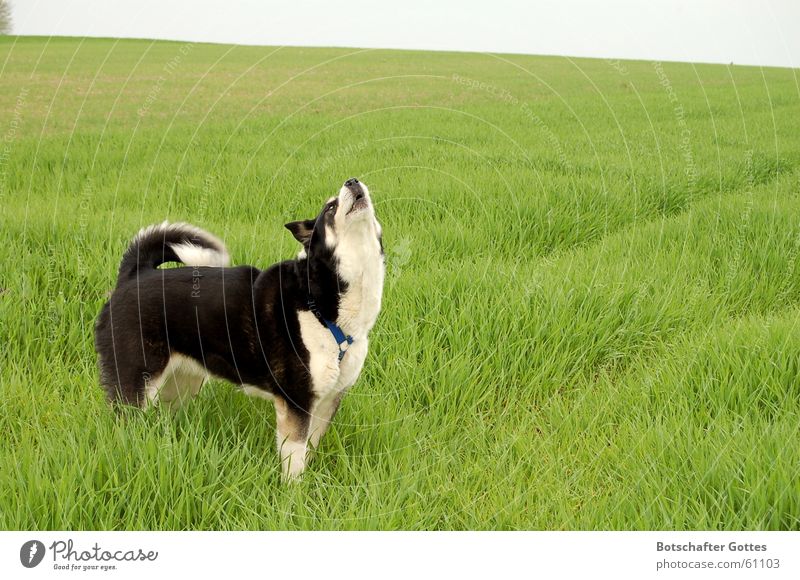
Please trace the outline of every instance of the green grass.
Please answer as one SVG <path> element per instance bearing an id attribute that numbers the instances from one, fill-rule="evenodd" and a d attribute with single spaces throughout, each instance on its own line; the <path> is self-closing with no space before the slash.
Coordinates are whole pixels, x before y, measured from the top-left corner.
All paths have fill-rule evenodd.
<path id="1" fill-rule="evenodd" d="M 0 40 L 0 389 L 0 528 L 77 529 L 463 529 L 800 529 L 800 85 L 794 70 L 473 54 L 191 45 L 163 42 L 11 37 Z M 300 485 L 282 486 L 274 444 L 274 413 L 268 402 L 246 398 L 225 383 L 212 383 L 181 413 L 152 410 L 117 420 L 106 404 L 96 377 L 92 324 L 111 286 L 125 243 L 140 226 L 165 219 L 193 221 L 225 238 L 236 263 L 269 264 L 297 252 L 284 222 L 309 216 L 352 174 L 369 183 L 383 225 L 388 271 L 383 306 L 365 369 Z"/>

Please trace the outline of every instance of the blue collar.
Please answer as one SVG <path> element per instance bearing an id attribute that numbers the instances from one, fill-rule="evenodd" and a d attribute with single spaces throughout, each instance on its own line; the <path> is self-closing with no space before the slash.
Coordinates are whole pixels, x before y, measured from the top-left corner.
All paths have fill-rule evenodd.
<path id="1" fill-rule="evenodd" d="M 345 343 L 349 346 L 353 343 L 353 339 L 351 335 L 346 335 L 342 329 L 335 323 L 324 318 L 318 309 L 313 299 L 309 296 L 307 300 L 309 309 L 322 324 L 328 328 L 337 343 L 339 350 L 338 360 L 341 361 L 347 351 L 347 348 L 342 348 Z"/>

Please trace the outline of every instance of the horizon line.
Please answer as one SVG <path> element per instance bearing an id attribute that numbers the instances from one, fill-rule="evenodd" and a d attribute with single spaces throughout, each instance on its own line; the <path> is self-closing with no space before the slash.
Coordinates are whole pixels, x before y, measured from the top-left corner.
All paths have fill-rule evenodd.
<path id="1" fill-rule="evenodd" d="M 777 65 L 712 61 L 698 61 L 646 58 L 639 59 L 613 56 L 590 56 L 571 54 L 514 52 L 500 51 L 479 51 L 473 50 L 385 47 L 374 47 L 338 45 L 290 44 L 267 44 L 244 42 L 199 41 L 175 38 L 163 38 L 132 36 L 74 35 L 66 34 L 50 35 L 38 34 L 0 34 L 0 43 L 4 39 L 48 39 L 117 40 L 196 44 L 200 45 L 231 46 L 273 48 L 298 48 L 373 51 L 418 52 L 449 54 L 496 55 L 526 56 L 536 58 L 551 58 L 621 61 L 635 63 L 661 63 L 712 66 L 745 67 L 764 69 L 779 69 L 793 71 L 800 71 L 800 67 Z"/>

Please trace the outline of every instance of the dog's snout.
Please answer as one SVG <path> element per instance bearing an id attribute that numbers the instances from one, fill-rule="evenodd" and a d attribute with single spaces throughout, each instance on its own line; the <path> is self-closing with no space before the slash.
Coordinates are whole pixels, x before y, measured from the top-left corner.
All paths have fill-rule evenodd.
<path id="1" fill-rule="evenodd" d="M 361 200 L 364 196 L 364 190 L 357 178 L 350 178 L 343 184 L 350 192 L 354 197 L 356 201 Z"/>

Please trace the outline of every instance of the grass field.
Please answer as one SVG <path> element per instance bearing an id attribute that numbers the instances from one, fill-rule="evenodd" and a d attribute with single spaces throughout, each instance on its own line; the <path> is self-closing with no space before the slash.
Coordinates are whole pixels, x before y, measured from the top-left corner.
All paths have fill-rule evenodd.
<path id="1" fill-rule="evenodd" d="M 77 529 L 486 529 L 800 529 L 800 83 L 796 70 L 474 54 L 195 45 L 163 42 L 10 37 L 0 40 L 0 389 L 0 528 Z M 241 396 L 230 385 L 213 382 L 179 415 L 155 409 L 116 421 L 97 383 L 92 324 L 111 286 L 126 242 L 141 226 L 166 219 L 191 221 L 225 238 L 237 264 L 266 265 L 297 253 L 284 222 L 309 217 L 351 175 L 369 184 L 384 231 L 388 267 L 384 303 L 364 372 L 300 485 L 282 486 L 274 443 L 274 414 L 270 403 Z"/>

